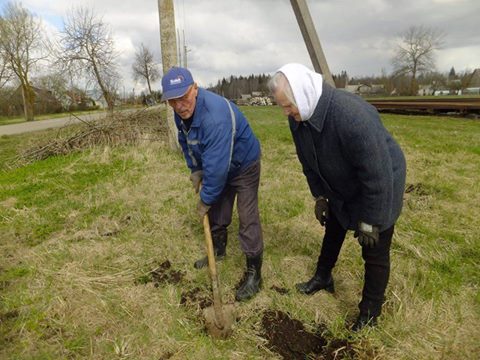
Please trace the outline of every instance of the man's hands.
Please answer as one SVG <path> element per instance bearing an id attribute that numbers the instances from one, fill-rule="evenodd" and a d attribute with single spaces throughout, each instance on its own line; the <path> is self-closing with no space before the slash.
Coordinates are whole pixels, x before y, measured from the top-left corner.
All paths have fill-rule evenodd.
<path id="1" fill-rule="evenodd" d="M 202 170 L 199 170 L 192 173 L 191 172 L 190 178 L 193 187 L 196 193 L 198 193 L 199 192 L 202 181 L 203 174 Z M 200 198 L 197 204 L 197 212 L 200 219 L 202 221 L 204 217 L 208 212 L 211 206 L 204 203 Z"/>
<path id="2" fill-rule="evenodd" d="M 379 238 L 379 230 L 377 226 L 371 225 L 361 222 L 359 224 L 358 230 L 355 231 L 354 235 L 357 239 L 359 243 L 362 247 L 373 248 L 378 244 Z"/>
<path id="3" fill-rule="evenodd" d="M 191 172 L 190 178 L 193 187 L 196 193 L 200 192 L 199 191 L 201 182 L 202 182 L 203 172 L 202 170 L 199 170 L 192 173 Z"/>
<path id="4" fill-rule="evenodd" d="M 201 220 L 203 220 L 204 217 L 208 212 L 211 206 L 206 204 L 200 199 L 199 200 L 197 206 L 197 212 L 200 219 Z"/>
<path id="5" fill-rule="evenodd" d="M 315 216 L 322 226 L 325 226 L 326 221 L 328 218 L 329 214 L 329 210 L 328 203 L 326 199 L 322 197 L 318 197 L 316 200 L 315 207 Z"/>

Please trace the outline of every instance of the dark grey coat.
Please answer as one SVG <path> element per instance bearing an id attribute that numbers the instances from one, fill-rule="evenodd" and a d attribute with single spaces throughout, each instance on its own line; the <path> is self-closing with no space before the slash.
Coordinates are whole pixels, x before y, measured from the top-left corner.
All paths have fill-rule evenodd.
<path id="1" fill-rule="evenodd" d="M 328 199 L 331 210 L 345 229 L 357 230 L 359 221 L 379 226 L 381 232 L 395 223 L 401 212 L 406 174 L 406 162 L 401 148 L 385 128 L 375 108 L 358 96 L 333 88 L 324 82 L 321 97 L 311 118 L 307 121 L 297 122 L 290 117 L 289 122 L 296 149 L 313 197 L 323 196 Z"/>

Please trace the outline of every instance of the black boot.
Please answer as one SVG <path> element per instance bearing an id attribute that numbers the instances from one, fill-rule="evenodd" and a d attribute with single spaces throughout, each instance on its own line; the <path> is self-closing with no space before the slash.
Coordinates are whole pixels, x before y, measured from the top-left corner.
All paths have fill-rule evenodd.
<path id="1" fill-rule="evenodd" d="M 317 269 L 315 274 L 309 281 L 301 283 L 296 284 L 297 290 L 301 293 L 309 295 L 313 294 L 320 290 L 324 289 L 332 294 L 334 291 L 334 283 L 333 278 L 330 271 L 321 271 Z"/>
<path id="2" fill-rule="evenodd" d="M 226 255 L 226 249 L 228 233 L 226 229 L 220 229 L 212 233 L 212 239 L 214 251 L 215 259 L 217 261 L 221 261 Z M 205 257 L 195 261 L 194 266 L 196 269 L 200 269 L 208 265 L 208 257 Z"/>
<path id="3" fill-rule="evenodd" d="M 261 253 L 254 257 L 248 257 L 248 255 L 246 259 L 247 265 L 247 269 L 245 273 L 241 283 L 236 293 L 236 301 L 244 301 L 252 298 L 255 294 L 259 292 L 262 283 L 261 272 L 262 262 L 262 258 L 263 254 Z"/>
<path id="4" fill-rule="evenodd" d="M 357 332 L 364 328 L 366 326 L 372 326 L 372 327 L 377 325 L 377 316 L 373 316 L 368 313 L 363 313 L 361 312 L 357 318 L 353 326 L 352 325 L 352 330 L 353 332 Z"/>

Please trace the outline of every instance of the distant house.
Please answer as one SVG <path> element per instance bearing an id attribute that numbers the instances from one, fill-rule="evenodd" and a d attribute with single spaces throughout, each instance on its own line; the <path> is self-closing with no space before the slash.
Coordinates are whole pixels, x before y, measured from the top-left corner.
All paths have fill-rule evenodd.
<path id="1" fill-rule="evenodd" d="M 480 87 L 480 68 L 478 68 L 474 70 L 471 75 L 468 83 L 468 87 Z"/>
<path id="2" fill-rule="evenodd" d="M 385 89 L 384 85 L 380 84 L 357 84 L 355 85 L 347 85 L 344 89 L 345 91 L 359 95 L 363 96 L 384 94 L 385 93 Z"/>
<path id="3" fill-rule="evenodd" d="M 476 68 L 472 73 L 468 81 L 467 86 L 464 90 L 463 88 L 462 94 L 480 94 L 480 68 Z"/>
<path id="4" fill-rule="evenodd" d="M 250 94 L 240 94 L 240 98 L 239 99 L 235 99 L 234 102 L 235 104 L 243 106 L 244 105 L 248 105 L 249 101 L 252 97 L 252 95 Z"/>
<path id="5" fill-rule="evenodd" d="M 432 85 L 420 85 L 418 91 L 418 95 L 421 96 L 429 96 L 434 95 L 435 90 L 433 89 Z"/>
<path id="6" fill-rule="evenodd" d="M 62 111 L 62 105 L 60 101 L 55 97 L 52 91 L 42 88 L 32 86 L 31 88 L 34 94 L 34 114 L 42 114 L 57 113 Z M 8 100 L 9 108 L 8 106 L 7 115 L 19 115 L 23 114 L 24 110 L 22 90 L 20 85 L 10 96 Z"/>
<path id="7" fill-rule="evenodd" d="M 344 90 L 348 92 L 357 94 L 358 92 L 358 86 L 360 85 L 346 85 L 344 89 Z"/>
<path id="8" fill-rule="evenodd" d="M 77 88 L 73 88 L 66 92 L 62 101 L 64 108 L 70 111 L 83 110 L 93 109 L 97 107 L 96 102 L 92 98 L 86 91 Z"/>
<path id="9" fill-rule="evenodd" d="M 385 86 L 386 85 L 380 84 L 372 84 L 372 94 L 378 95 L 386 93 Z"/>
<path id="10" fill-rule="evenodd" d="M 435 91 L 434 89 L 433 95 L 437 96 L 444 95 L 450 95 L 451 91 L 448 89 L 436 89 Z"/>

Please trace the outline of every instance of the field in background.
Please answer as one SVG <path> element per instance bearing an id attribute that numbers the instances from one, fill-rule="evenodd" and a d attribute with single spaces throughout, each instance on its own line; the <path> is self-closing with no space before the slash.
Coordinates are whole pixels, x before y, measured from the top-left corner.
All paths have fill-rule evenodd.
<path id="1" fill-rule="evenodd" d="M 460 119 L 382 115 L 385 124 L 405 150 L 408 169 L 404 210 L 396 228 L 392 252 L 392 271 L 384 312 L 378 328 L 352 336 L 344 327 L 355 318 L 361 292 L 363 269 L 359 245 L 349 234 L 334 272 L 336 291 L 334 296 L 322 291 L 308 298 L 295 292 L 294 284 L 309 278 L 314 271 L 323 233 L 313 214 L 313 202 L 296 156 L 286 120 L 279 109 L 271 107 L 245 107 L 244 111 L 261 141 L 263 150 L 260 204 L 265 243 L 264 288 L 252 301 L 236 305 L 240 318 L 230 339 L 222 342 L 210 338 L 203 332 L 198 303 L 185 303 L 187 293 L 210 294 L 207 270 L 195 271 L 192 264 L 203 252 L 203 231 L 195 213 L 196 197 L 191 187 L 183 157 L 165 149 L 162 144 L 147 142 L 135 147 L 104 147 L 45 160 L 14 169 L 3 166 L 22 147 L 55 134 L 50 132 L 0 138 L 0 350 L 1 359 L 214 359 L 262 359 L 279 357 L 266 348 L 261 319 L 263 310 L 281 310 L 302 321 L 310 331 L 324 324 L 333 337 L 352 341 L 358 358 L 403 359 L 475 359 L 480 351 L 479 239 L 480 217 L 480 122 Z M 229 234 L 228 257 L 218 267 L 225 300 L 233 302 L 234 288 L 242 274 L 244 262 L 236 237 L 238 222 L 235 216 Z M 181 280 L 159 283 L 152 280 L 148 273 L 167 260 Z M 274 291 L 275 287 L 289 290 L 288 295 Z"/>

